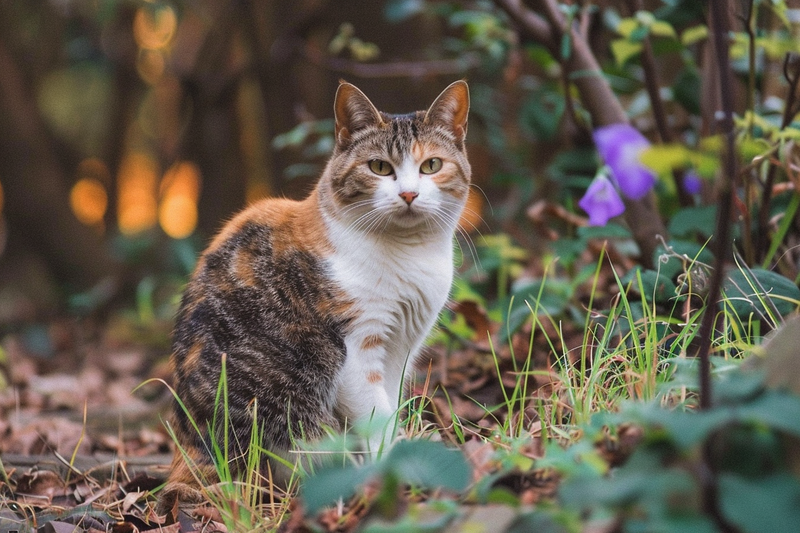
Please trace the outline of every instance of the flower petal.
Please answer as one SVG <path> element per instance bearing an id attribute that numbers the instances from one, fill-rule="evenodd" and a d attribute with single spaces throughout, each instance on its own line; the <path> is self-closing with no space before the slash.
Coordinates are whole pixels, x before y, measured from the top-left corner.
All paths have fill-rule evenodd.
<path id="1" fill-rule="evenodd" d="M 589 186 L 585 194 L 579 202 L 579 206 L 589 214 L 589 224 L 595 226 L 602 226 L 606 224 L 610 218 L 619 215 L 624 212 L 624 205 L 612 182 L 604 174 L 598 174 Z"/>
<path id="2" fill-rule="evenodd" d="M 656 180 L 655 174 L 640 163 L 639 158 L 641 151 L 650 146 L 649 142 L 638 130 L 627 124 L 620 123 L 598 128 L 594 131 L 593 136 L 599 153 L 611 170 L 623 194 L 633 199 L 639 199 L 646 195 L 652 188 Z"/>
<path id="3" fill-rule="evenodd" d="M 684 190 L 690 194 L 694 195 L 700 193 L 702 189 L 702 180 L 695 172 L 690 170 L 684 174 L 683 182 L 683 186 Z"/>

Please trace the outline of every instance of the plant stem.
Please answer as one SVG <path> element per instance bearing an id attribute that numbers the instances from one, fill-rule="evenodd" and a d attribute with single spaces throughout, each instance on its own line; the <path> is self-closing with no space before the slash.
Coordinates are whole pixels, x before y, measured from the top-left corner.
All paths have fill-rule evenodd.
<path id="1" fill-rule="evenodd" d="M 789 84 L 786 97 L 781 125 L 781 129 L 785 129 L 792 121 L 794 117 L 799 111 L 797 103 L 797 90 L 800 83 L 800 55 L 787 53 L 784 60 L 783 71 L 784 77 Z M 762 201 L 758 216 L 758 229 L 756 233 L 757 245 L 756 250 L 759 261 L 763 260 L 768 247 L 768 223 L 773 187 L 778 166 L 771 161 L 763 188 Z"/>
<path id="2" fill-rule="evenodd" d="M 660 94 L 660 84 L 655 65 L 655 59 L 649 35 L 642 41 L 641 64 L 644 74 L 645 85 L 650 101 L 654 119 L 659 136 L 662 143 L 670 143 L 675 139 L 668 124 L 667 115 Z M 693 198 L 685 189 L 683 185 L 684 172 L 680 170 L 673 170 L 673 176 L 680 206 L 690 206 L 694 204 Z M 629 0 L 628 6 L 633 15 L 644 8 L 642 0 Z"/>
<path id="3" fill-rule="evenodd" d="M 733 104 L 731 90 L 733 81 L 729 57 L 729 24 L 728 20 L 729 2 L 725 0 L 710 0 L 710 18 L 713 36 L 713 43 L 721 100 L 722 116 L 718 126 L 725 139 L 725 150 L 723 156 L 723 172 L 720 177 L 717 219 L 712 247 L 714 254 L 715 262 L 699 332 L 700 345 L 697 354 L 700 364 L 700 408 L 707 411 L 712 405 L 712 388 L 709 355 L 718 302 L 725 273 L 725 267 L 731 252 L 730 232 L 729 232 L 735 182 L 737 174 L 737 165 L 734 144 Z M 717 503 L 718 490 L 716 477 L 709 460 L 710 449 L 707 442 L 704 451 L 704 467 L 709 470 L 702 480 L 703 506 L 706 513 L 713 518 L 720 530 L 725 532 L 736 531 L 727 521 L 720 511 Z"/>
<path id="4" fill-rule="evenodd" d="M 528 8 L 519 0 L 495 0 L 496 4 L 507 13 L 517 26 L 520 36 L 546 46 L 554 58 L 559 58 L 568 80 L 574 85 L 581 97 L 581 103 L 591 116 L 593 127 L 619 123 L 629 123 L 627 114 L 603 74 L 598 61 L 585 38 L 569 25 L 556 0 L 532 0 L 531 4 L 539 13 Z M 653 256 L 657 246 L 657 236 L 666 236 L 666 230 L 657 209 L 652 194 L 638 200 L 623 199 L 625 206 L 625 218 L 641 251 L 641 263 L 647 267 L 653 267 Z M 569 34 L 570 46 L 568 57 L 562 58 L 561 42 L 565 34 Z"/>

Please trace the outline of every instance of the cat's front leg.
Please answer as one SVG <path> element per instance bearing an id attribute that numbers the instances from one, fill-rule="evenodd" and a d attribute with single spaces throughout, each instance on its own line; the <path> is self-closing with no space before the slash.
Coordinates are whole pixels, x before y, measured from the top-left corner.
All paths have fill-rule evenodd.
<path id="1" fill-rule="evenodd" d="M 380 450 L 388 448 L 393 440 L 396 424 L 398 398 L 397 394 L 390 395 L 387 391 L 386 384 L 395 381 L 387 375 L 386 360 L 386 352 L 381 336 L 372 334 L 346 340 L 347 356 L 340 375 L 338 398 L 341 410 L 348 418 L 350 423 L 365 430 L 367 451 L 375 458 Z"/>

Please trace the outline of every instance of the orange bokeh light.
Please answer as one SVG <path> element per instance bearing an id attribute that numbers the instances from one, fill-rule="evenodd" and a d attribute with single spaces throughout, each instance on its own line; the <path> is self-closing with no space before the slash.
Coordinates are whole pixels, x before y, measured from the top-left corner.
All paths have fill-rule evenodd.
<path id="1" fill-rule="evenodd" d="M 97 225 L 102 223 L 108 204 L 108 197 L 104 185 L 96 179 L 87 177 L 81 179 L 74 184 L 70 192 L 69 198 L 71 209 L 80 222 L 86 225 Z"/>
<path id="2" fill-rule="evenodd" d="M 175 239 L 185 238 L 192 234 L 196 227 L 198 218 L 197 203 L 199 198 L 201 183 L 200 171 L 196 164 L 186 161 L 175 163 L 166 173 L 161 181 L 160 192 L 161 201 L 159 206 L 158 217 L 159 223 L 166 234 Z"/>
<path id="3" fill-rule="evenodd" d="M 158 177 L 158 166 L 155 160 L 147 154 L 138 152 L 133 152 L 126 155 L 121 164 L 118 179 L 118 223 L 120 231 L 127 236 L 138 233 L 153 227 L 157 221 L 157 210 L 156 189 Z"/>
<path id="4" fill-rule="evenodd" d="M 166 47 L 170 42 L 174 36 L 177 26 L 177 16 L 174 10 L 169 6 L 162 5 L 157 7 L 152 6 L 142 7 L 136 12 L 133 23 L 133 35 L 138 46 L 145 49 L 156 50 Z"/>

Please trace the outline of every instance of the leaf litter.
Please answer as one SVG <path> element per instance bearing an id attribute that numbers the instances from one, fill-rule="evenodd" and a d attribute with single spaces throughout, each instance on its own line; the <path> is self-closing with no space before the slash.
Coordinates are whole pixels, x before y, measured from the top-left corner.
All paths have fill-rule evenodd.
<path id="1" fill-rule="evenodd" d="M 64 531 L 109 531 L 117 533 L 140 531 L 227 531 L 216 508 L 204 505 L 182 510 L 173 524 L 155 513 L 155 496 L 166 478 L 173 446 L 163 424 L 171 396 L 159 379 L 169 384 L 168 339 L 142 344 L 101 323 L 62 319 L 38 328 L 37 335 L 47 334 L 51 350 L 43 353 L 34 349 L 24 331 L 7 334 L 2 340 L 3 359 L 0 368 L 7 385 L 0 390 L 0 447 L 4 476 L 0 478 L 0 533 L 11 531 L 59 532 Z M 529 329 L 512 338 L 510 345 L 497 347 L 495 357 L 487 340 L 476 335 L 473 340 L 430 347 L 419 370 L 412 392 L 423 405 L 422 414 L 428 430 L 439 434 L 441 439 L 460 445 L 472 468 L 475 482 L 500 470 L 496 450 L 510 444 L 503 442 L 500 426 L 506 422 L 502 407 L 504 394 L 513 389 L 521 362 L 512 359 L 528 352 Z M 371 519 L 370 487 L 352 500 L 308 518 L 293 501 L 280 531 L 351 531 Z M 554 498 L 558 480 L 542 471 L 508 472 L 496 480 L 494 484 L 516 494 L 524 505 Z M 479 305 L 464 302 L 453 309 L 473 325 L 496 328 Z M 534 352 L 538 370 L 547 370 L 549 346 L 536 338 Z M 522 453 L 534 459 L 544 454 L 540 438 L 533 438 Z M 408 493 L 402 507 L 423 504 L 430 495 L 423 493 Z M 524 412 L 526 428 L 536 434 L 537 413 Z M 541 375 L 532 378 L 533 388 L 552 386 L 550 379 Z M 456 434 L 453 414 L 466 431 L 460 438 Z"/>

